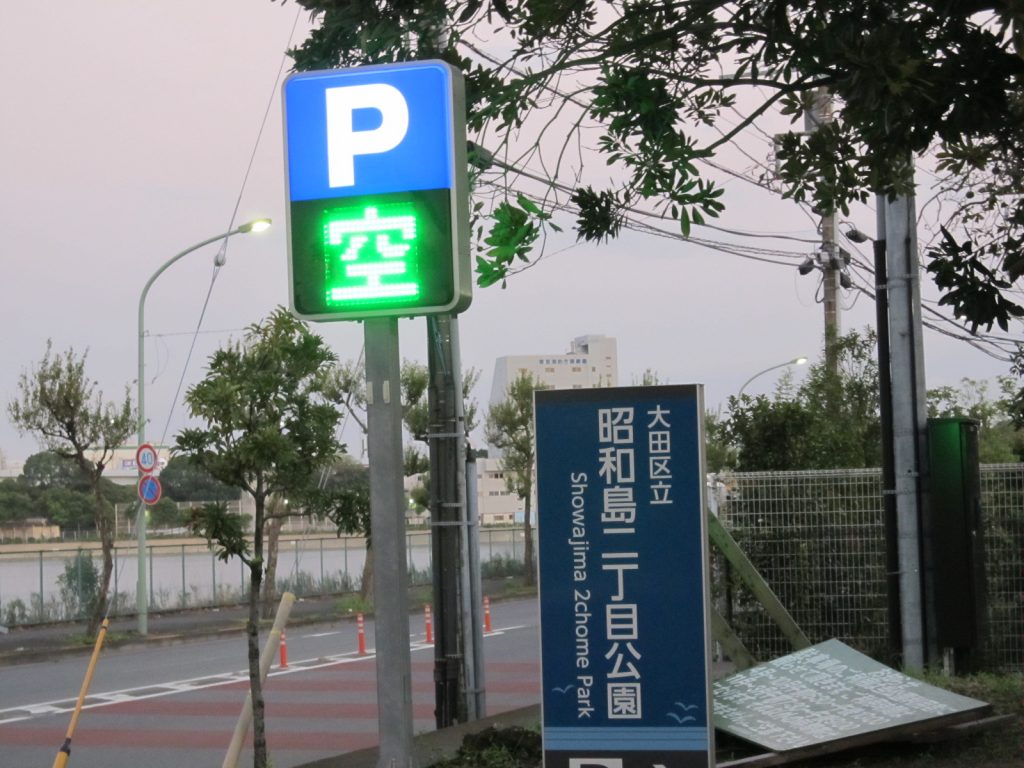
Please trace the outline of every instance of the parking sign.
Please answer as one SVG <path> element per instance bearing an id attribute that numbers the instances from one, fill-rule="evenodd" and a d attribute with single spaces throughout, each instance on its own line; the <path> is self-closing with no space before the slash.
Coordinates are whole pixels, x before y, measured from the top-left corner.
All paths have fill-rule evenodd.
<path id="1" fill-rule="evenodd" d="M 471 283 L 468 249 L 468 194 L 463 84 L 461 73 L 440 60 L 294 74 L 283 86 L 289 222 L 290 295 L 293 312 L 310 320 L 352 320 L 384 316 L 405 316 L 462 311 L 470 303 Z"/>

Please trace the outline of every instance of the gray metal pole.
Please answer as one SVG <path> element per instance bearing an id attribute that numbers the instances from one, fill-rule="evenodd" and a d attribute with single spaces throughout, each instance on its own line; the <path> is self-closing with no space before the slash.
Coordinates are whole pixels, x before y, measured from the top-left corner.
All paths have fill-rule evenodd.
<path id="1" fill-rule="evenodd" d="M 404 529 L 402 423 L 398 327 L 397 318 L 374 318 L 365 321 L 366 378 L 372 545 L 375 552 L 374 582 L 376 634 L 379 744 L 378 768 L 410 768 L 413 764 L 413 731 L 407 576 Z"/>
<path id="2" fill-rule="evenodd" d="M 921 479 L 924 472 L 922 450 L 925 424 L 923 357 L 920 316 L 919 269 L 917 254 L 915 206 L 913 197 L 900 197 L 887 203 L 885 227 L 891 369 L 894 492 L 896 502 L 903 664 L 905 669 L 920 670 L 926 664 L 925 627 L 922 573 L 921 519 L 922 502 Z"/>
<path id="3" fill-rule="evenodd" d="M 486 690 L 483 635 L 482 583 L 480 561 L 480 532 L 478 502 L 478 485 L 476 459 L 468 450 L 466 464 L 466 491 L 468 530 L 468 548 L 469 598 L 470 608 L 468 620 L 471 638 L 467 639 L 467 656 L 472 664 L 473 679 L 470 691 L 473 703 L 474 717 L 478 719 L 486 717 Z"/>
<path id="4" fill-rule="evenodd" d="M 876 236 L 872 242 L 874 259 L 877 348 L 879 379 L 879 412 L 881 432 L 883 521 L 886 553 L 886 584 L 889 632 L 889 664 L 897 666 L 902 655 L 898 532 L 893 451 L 891 367 L 888 290 L 886 256 L 886 199 L 884 195 L 876 195 Z"/>

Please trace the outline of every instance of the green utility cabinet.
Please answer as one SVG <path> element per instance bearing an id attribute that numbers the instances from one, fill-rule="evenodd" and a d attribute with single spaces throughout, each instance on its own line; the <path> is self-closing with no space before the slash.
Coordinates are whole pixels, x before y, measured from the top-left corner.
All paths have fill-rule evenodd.
<path id="1" fill-rule="evenodd" d="M 977 669 L 984 639 L 987 607 L 985 579 L 985 554 L 978 452 L 978 424 L 974 420 L 962 418 L 932 418 L 926 423 L 930 473 L 930 519 L 931 550 L 934 565 L 933 576 L 936 639 L 940 648 L 952 650 L 954 671 L 958 673 L 970 672 Z"/>

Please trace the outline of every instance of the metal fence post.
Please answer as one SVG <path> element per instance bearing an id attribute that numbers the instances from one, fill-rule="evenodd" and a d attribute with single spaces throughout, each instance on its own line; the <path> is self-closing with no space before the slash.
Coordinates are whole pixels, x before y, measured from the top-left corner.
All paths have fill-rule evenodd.
<path id="1" fill-rule="evenodd" d="M 44 619 L 44 596 L 43 592 L 44 588 L 43 561 L 43 552 L 41 549 L 39 552 L 39 620 L 41 623 Z"/>
<path id="2" fill-rule="evenodd" d="M 185 546 L 183 543 L 181 547 L 181 607 L 185 608 L 187 605 L 186 578 L 185 553 Z"/>

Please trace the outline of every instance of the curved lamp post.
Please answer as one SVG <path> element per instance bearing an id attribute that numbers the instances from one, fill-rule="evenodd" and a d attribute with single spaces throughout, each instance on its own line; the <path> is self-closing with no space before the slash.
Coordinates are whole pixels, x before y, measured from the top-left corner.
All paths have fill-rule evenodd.
<path id="1" fill-rule="evenodd" d="M 229 231 L 201 241 L 178 253 L 157 269 L 145 284 L 139 300 L 138 311 L 138 367 L 137 390 L 138 422 L 138 446 L 145 444 L 145 427 L 146 423 L 144 397 L 145 390 L 144 359 L 144 317 L 145 303 L 149 290 L 157 278 L 174 263 L 190 253 L 212 243 L 224 240 L 237 234 L 265 231 L 271 225 L 271 219 L 263 218 L 247 222 Z M 138 555 L 137 608 L 138 628 L 139 635 L 146 635 L 148 631 L 148 600 L 146 544 L 147 525 L 146 516 L 146 505 L 140 498 L 137 515 Z M 214 263 L 220 267 L 224 262 L 222 256 L 218 253 Z"/>
<path id="2" fill-rule="evenodd" d="M 791 360 L 772 366 L 756 373 L 744 382 L 737 395 L 737 399 L 742 396 L 745 389 L 752 381 L 764 374 L 776 369 L 792 365 L 797 366 L 805 364 L 809 359 L 805 357 L 801 356 Z"/>

